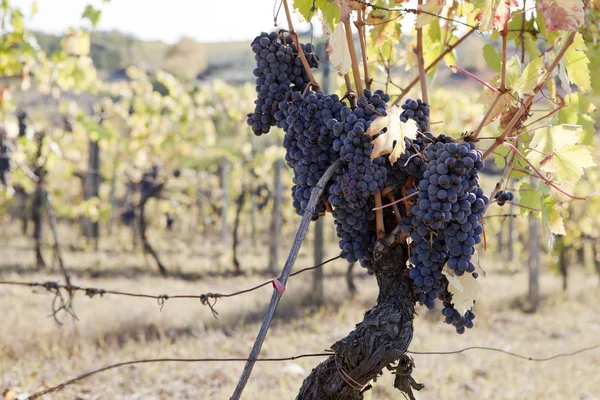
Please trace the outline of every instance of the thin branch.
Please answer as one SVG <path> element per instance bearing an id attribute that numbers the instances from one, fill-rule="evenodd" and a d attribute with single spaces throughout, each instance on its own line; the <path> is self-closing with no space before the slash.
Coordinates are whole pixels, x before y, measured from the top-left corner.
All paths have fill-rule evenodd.
<path id="1" fill-rule="evenodd" d="M 365 88 L 369 90 L 371 89 L 372 80 L 369 75 L 369 71 L 367 55 L 366 48 L 366 33 L 365 22 L 366 18 L 363 9 L 358 9 L 358 21 L 356 22 L 361 50 L 362 59 L 363 63 L 363 70 L 364 76 Z"/>
<path id="2" fill-rule="evenodd" d="M 351 58 L 353 76 L 357 90 L 357 94 L 362 97 L 363 93 L 363 89 L 362 84 L 358 62 L 352 32 L 351 25 L 349 19 L 344 22 L 344 26 L 349 50 Z"/>
<path id="3" fill-rule="evenodd" d="M 507 39 L 508 33 L 507 29 L 508 23 L 508 19 L 505 24 L 504 29 L 500 33 L 502 40 L 502 49 L 501 72 L 501 79 L 500 86 L 499 90 L 501 94 L 505 93 L 507 91 L 506 84 L 507 59 Z"/>
<path id="4" fill-rule="evenodd" d="M 521 55 L 521 63 L 523 66 L 525 59 L 525 46 L 524 39 L 525 25 L 526 17 L 525 13 L 526 9 L 526 0 L 523 0 L 523 13 L 521 14 L 522 18 L 521 29 L 520 27 Z"/>
<path id="5" fill-rule="evenodd" d="M 310 83 L 315 91 L 319 91 L 320 87 L 315 78 L 311 70 L 301 45 L 299 41 L 298 36 L 294 29 L 288 4 L 287 0 L 283 0 L 283 3 L 288 24 L 289 32 L 293 39 L 304 68 L 308 76 Z"/>
<path id="6" fill-rule="evenodd" d="M 470 140 L 473 141 L 477 141 L 480 133 L 483 128 L 486 124 L 495 108 L 498 103 L 503 96 L 503 94 L 498 92 L 494 100 L 488 109 L 477 128 L 470 136 Z"/>
<path id="7" fill-rule="evenodd" d="M 539 93 L 545 84 L 551 77 L 554 70 L 568 49 L 574 41 L 576 32 L 571 32 L 562 48 L 552 63 L 548 68 L 546 72 L 534 89 L 533 92 L 513 117 L 504 130 L 496 139 L 496 140 L 486 151 L 483 155 L 482 159 L 486 158 L 500 145 L 505 142 L 506 138 L 513 129 L 517 123 L 532 104 L 536 94 Z"/>
<path id="8" fill-rule="evenodd" d="M 424 69 L 426 73 L 436 66 L 439 62 L 443 60 L 446 55 L 450 53 L 465 40 L 472 34 L 477 31 L 477 28 L 472 28 L 462 37 L 453 44 L 449 46 L 435 59 Z M 420 76 L 417 76 L 404 88 L 399 96 L 394 100 L 393 104 L 397 105 L 420 80 Z"/>
<path id="9" fill-rule="evenodd" d="M 326 185 L 341 164 L 339 159 L 328 168 L 315 186 L 313 187 L 308 205 L 304 213 L 289 254 L 279 279 L 279 284 L 284 287 L 285 286 L 307 231 L 317 205 L 321 200 L 322 194 Z M 250 376 L 256 359 L 260 353 L 261 348 L 266 336 L 274 314 L 283 293 L 275 286 L 272 297 L 255 342 L 250 354 L 249 360 L 246 364 L 235 390 L 231 398 L 233 400 L 239 400 Z"/>
<path id="10" fill-rule="evenodd" d="M 421 89 L 421 93 L 422 101 L 429 104 L 428 98 L 427 85 L 426 74 L 424 65 L 423 48 L 423 35 L 422 28 L 417 28 L 417 40 L 416 53 L 419 72 L 419 76 Z M 423 5 L 423 0 L 418 0 L 418 4 L 419 8 Z M 427 126 L 427 131 L 429 131 L 429 126 Z"/>

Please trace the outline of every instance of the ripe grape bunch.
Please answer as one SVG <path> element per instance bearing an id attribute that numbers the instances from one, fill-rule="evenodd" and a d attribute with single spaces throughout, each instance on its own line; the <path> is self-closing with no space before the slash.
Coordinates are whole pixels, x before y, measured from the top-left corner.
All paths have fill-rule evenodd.
<path id="1" fill-rule="evenodd" d="M 408 100 L 402 105 L 401 122 L 415 121 L 420 131 L 415 139 L 405 138 L 405 150 L 393 164 L 387 156 L 373 157 L 374 137 L 388 133 L 385 129 L 373 136 L 369 129 L 375 119 L 386 116 L 389 95 L 380 90 L 366 90 L 350 102 L 333 94 L 310 90 L 308 77 L 289 37 L 274 33 L 262 33 L 252 43 L 252 49 L 256 55 L 257 67 L 254 71 L 257 87 L 256 111 L 248 116 L 248 123 L 256 135 L 266 133 L 275 125 L 285 131 L 283 142 L 287 164 L 294 172 L 292 192 L 293 205 L 300 216 L 306 211 L 313 189 L 328 168 L 339 159 L 340 165 L 328 183 L 311 218 L 316 219 L 327 212 L 333 214 L 342 257 L 351 262 L 358 261 L 367 269 L 372 268 L 372 249 L 377 240 L 374 205 L 375 196 L 381 196 L 384 205 L 388 205 L 396 199 L 405 198 L 400 204 L 382 209 L 384 224 L 401 224 L 402 232 L 410 238 L 410 264 L 409 275 L 413 282 L 417 302 L 433 309 L 437 299 L 441 300 L 446 322 L 453 325 L 459 334 L 473 326 L 474 313 L 470 310 L 462 314 L 455 308 L 444 271 L 458 277 L 469 274 L 477 278 L 477 269 L 472 259 L 483 232 L 481 220 L 489 201 L 479 184 L 478 173 L 483 167 L 482 155 L 472 142 L 459 142 L 448 136 L 429 133 L 430 106 L 420 100 Z M 318 65 L 312 44 L 300 44 L 312 68 Z"/>
<path id="2" fill-rule="evenodd" d="M 501 206 L 505 205 L 506 201 L 512 201 L 514 198 L 514 194 L 511 192 L 507 191 L 499 190 L 495 195 L 494 197 L 498 205 Z"/>
<path id="3" fill-rule="evenodd" d="M 256 79 L 256 88 L 257 96 L 254 113 L 248 114 L 248 124 L 252 126 L 254 133 L 259 136 L 269 132 L 270 128 L 276 125 L 276 116 L 282 116 L 278 107 L 280 102 L 284 100 L 286 95 L 290 90 L 303 91 L 309 83 L 309 78 L 303 67 L 301 59 L 298 54 L 298 50 L 289 35 L 280 35 L 274 32 L 268 34 L 264 32 L 255 38 L 251 45 L 257 65 L 253 72 Z M 318 61 L 313 44 L 300 44 L 310 67 L 315 69 L 318 65 Z"/>

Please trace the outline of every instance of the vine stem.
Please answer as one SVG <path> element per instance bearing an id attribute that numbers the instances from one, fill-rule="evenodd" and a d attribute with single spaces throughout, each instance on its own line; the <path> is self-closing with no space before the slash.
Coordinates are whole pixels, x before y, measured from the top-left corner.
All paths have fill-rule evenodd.
<path id="1" fill-rule="evenodd" d="M 372 80 L 369 74 L 368 62 L 366 50 L 366 33 L 365 22 L 366 18 L 364 13 L 364 9 L 360 9 L 357 11 L 358 15 L 358 20 L 356 24 L 358 30 L 359 36 L 363 66 L 364 80 L 365 84 L 365 88 L 369 90 L 371 89 Z"/>
<path id="2" fill-rule="evenodd" d="M 449 46 L 435 59 L 424 69 L 426 73 L 436 66 L 445 56 L 451 52 L 465 40 L 471 35 L 477 31 L 477 28 L 471 28 L 464 36 L 457 40 L 457 42 Z M 420 80 L 420 76 L 417 76 L 403 89 L 400 95 L 394 100 L 393 105 L 397 105 Z"/>
<path id="3" fill-rule="evenodd" d="M 507 60 L 507 47 L 508 25 L 508 20 L 503 29 L 500 33 L 502 38 L 502 49 L 501 72 L 501 79 L 500 86 L 499 90 L 502 95 L 507 91 L 506 84 L 506 74 L 507 66 L 506 68 Z"/>
<path id="4" fill-rule="evenodd" d="M 483 128 L 490 117 L 496 106 L 500 100 L 503 96 L 503 94 L 498 92 L 494 100 L 488 109 L 486 113 L 482 119 L 480 123 L 476 129 L 470 136 L 470 140 L 473 141 L 477 141 L 480 133 Z"/>
<path id="5" fill-rule="evenodd" d="M 283 3 L 287 19 L 289 32 L 296 46 L 297 50 L 302 62 L 304 68 L 307 74 L 310 81 L 310 85 L 316 90 L 321 89 L 315 78 L 311 70 L 303 50 L 300 44 L 297 33 L 295 32 L 291 18 L 291 14 L 289 8 L 287 0 L 283 0 Z"/>
<path id="6" fill-rule="evenodd" d="M 425 68 L 424 64 L 423 49 L 423 35 L 422 28 L 416 28 L 417 36 L 417 43 L 416 50 L 417 60 L 419 72 L 419 78 L 420 82 L 421 90 L 422 101 L 429 104 L 428 99 L 427 85 Z M 423 0 L 418 0 L 418 8 L 421 8 L 423 4 Z M 429 123 L 426 130 L 429 131 Z"/>
<path id="7" fill-rule="evenodd" d="M 345 30 L 348 45 L 351 58 L 352 67 L 352 71 L 358 95 L 361 96 L 364 94 L 361 79 L 359 67 L 353 38 L 351 26 L 349 18 L 343 22 Z"/>
<path id="8" fill-rule="evenodd" d="M 571 32 L 567 38 L 563 46 L 552 63 L 547 70 L 543 77 L 533 90 L 533 94 L 528 97 L 528 98 L 513 117 L 504 130 L 496 139 L 492 145 L 485 152 L 482 157 L 482 160 L 486 158 L 499 146 L 505 142 L 507 137 L 512 131 L 515 126 L 522 116 L 529 108 L 533 102 L 535 95 L 540 92 L 544 85 L 551 77 L 554 70 L 565 54 L 568 48 L 573 44 L 575 36 L 577 32 Z"/>
<path id="9" fill-rule="evenodd" d="M 342 162 L 338 158 L 325 172 L 311 191 L 311 196 L 307 207 L 304 213 L 289 254 L 278 281 L 284 288 L 294 264 L 303 241 L 305 237 L 313 215 L 317 205 L 321 200 L 321 196 L 327 183 L 331 178 Z M 230 400 L 239 400 L 247 383 L 255 363 L 260 353 L 262 345 L 265 339 L 274 314 L 283 293 L 281 290 L 274 286 L 273 294 L 269 305 L 256 339 L 241 376 Z"/>

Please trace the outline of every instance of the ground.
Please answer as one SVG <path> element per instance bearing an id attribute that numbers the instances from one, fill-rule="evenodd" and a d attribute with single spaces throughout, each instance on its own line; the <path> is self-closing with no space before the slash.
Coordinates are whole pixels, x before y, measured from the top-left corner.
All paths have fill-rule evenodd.
<path id="1" fill-rule="evenodd" d="M 46 290 L 0 286 L 0 315 L 4 316 L 0 329 L 0 394 L 23 396 L 108 364 L 135 359 L 166 357 L 247 357 L 273 289 L 266 287 L 243 296 L 221 299 L 217 304 L 218 320 L 198 300 L 167 300 L 161 310 L 156 300 L 108 296 L 90 299 L 80 294 L 73 300 L 77 320 L 60 314 L 61 326 L 50 316 L 53 297 Z M 527 279 L 525 263 L 509 274 L 497 256 L 482 254 L 481 261 L 488 274 L 481 281 L 484 293 L 476 308 L 476 327 L 460 336 L 450 326 L 442 324 L 440 310 L 429 312 L 419 307 L 411 351 L 449 351 L 471 346 L 488 346 L 536 357 L 544 357 L 598 344 L 600 340 L 600 294 L 597 277 L 592 272 L 575 269 L 567 293 L 561 292 L 561 279 L 544 270 L 541 281 L 542 301 L 537 313 L 523 313 L 520 305 L 526 291 Z M 600 399 L 600 349 L 545 362 L 534 362 L 492 352 L 477 350 L 451 355 L 414 355 L 416 366 L 414 378 L 426 387 L 415 396 L 418 400 L 441 399 Z M 222 256 L 218 242 L 206 242 L 190 253 L 183 244 L 161 252 L 167 265 L 176 266 L 177 276 L 163 279 L 136 254 L 104 251 L 99 255 L 86 251 L 66 251 L 65 261 L 73 270 L 75 284 L 149 294 L 199 294 L 209 292 L 228 293 L 265 281 L 268 275 L 226 276 L 228 257 Z M 325 266 L 326 307 L 318 308 L 309 305 L 313 277 L 308 273 L 291 278 L 261 353 L 265 357 L 282 357 L 305 353 L 319 353 L 347 334 L 374 303 L 376 296 L 375 280 L 356 266 L 358 293 L 353 299 L 349 296 L 343 275 L 346 269 L 345 261 L 337 260 Z M 46 398 L 55 399 L 229 399 L 244 363 L 208 363 L 159 363 L 125 367 L 95 375 Z M 306 358 L 294 361 L 256 364 L 243 399 L 293 399 L 304 378 L 322 359 Z M 0 252 L 0 280 L 40 281 L 61 279 L 56 271 L 38 272 L 31 265 L 33 255 L 26 240 L 11 240 L 5 237 Z M 392 387 L 393 376 L 386 372 L 365 395 L 368 400 L 399 399 L 403 396 Z M 242 266 L 266 265 L 266 252 L 250 243 L 244 243 Z M 308 246 L 301 251 L 295 270 L 311 265 L 312 250 Z M 326 256 L 335 253 L 335 246 L 326 247 Z"/>

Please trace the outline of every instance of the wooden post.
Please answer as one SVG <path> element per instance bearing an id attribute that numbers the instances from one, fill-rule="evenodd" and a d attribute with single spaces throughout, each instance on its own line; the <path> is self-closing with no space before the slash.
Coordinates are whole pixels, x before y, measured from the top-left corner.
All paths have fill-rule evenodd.
<path id="1" fill-rule="evenodd" d="M 274 165 L 275 172 L 274 175 L 274 188 L 275 192 L 274 197 L 274 202 L 271 223 L 271 227 L 269 261 L 269 271 L 275 273 L 278 269 L 279 248 L 281 243 L 282 211 L 283 188 L 282 179 L 282 172 L 284 165 L 283 159 L 278 159 Z"/>
<path id="2" fill-rule="evenodd" d="M 221 236 L 222 242 L 227 242 L 229 238 L 229 229 L 227 219 L 227 215 L 229 199 L 229 181 L 230 165 L 228 159 L 224 158 L 221 164 L 220 171 L 220 184 L 222 197 L 221 198 L 221 220 L 222 218 Z"/>
<path id="3" fill-rule="evenodd" d="M 539 218 L 531 212 L 528 217 L 529 219 L 528 257 L 529 283 L 528 299 L 532 312 L 536 311 L 539 301 L 539 265 L 540 243 L 540 227 Z M 531 179 L 531 185 L 534 190 L 537 186 L 538 182 L 536 177 L 532 176 Z"/>
<path id="4" fill-rule="evenodd" d="M 508 226 L 508 239 L 507 243 L 508 251 L 508 261 L 511 262 L 514 260 L 514 242 L 517 238 L 514 231 L 514 217 L 509 217 Z M 514 215 L 515 211 L 515 206 L 512 204 L 510 204 L 509 213 L 510 215 Z"/>

